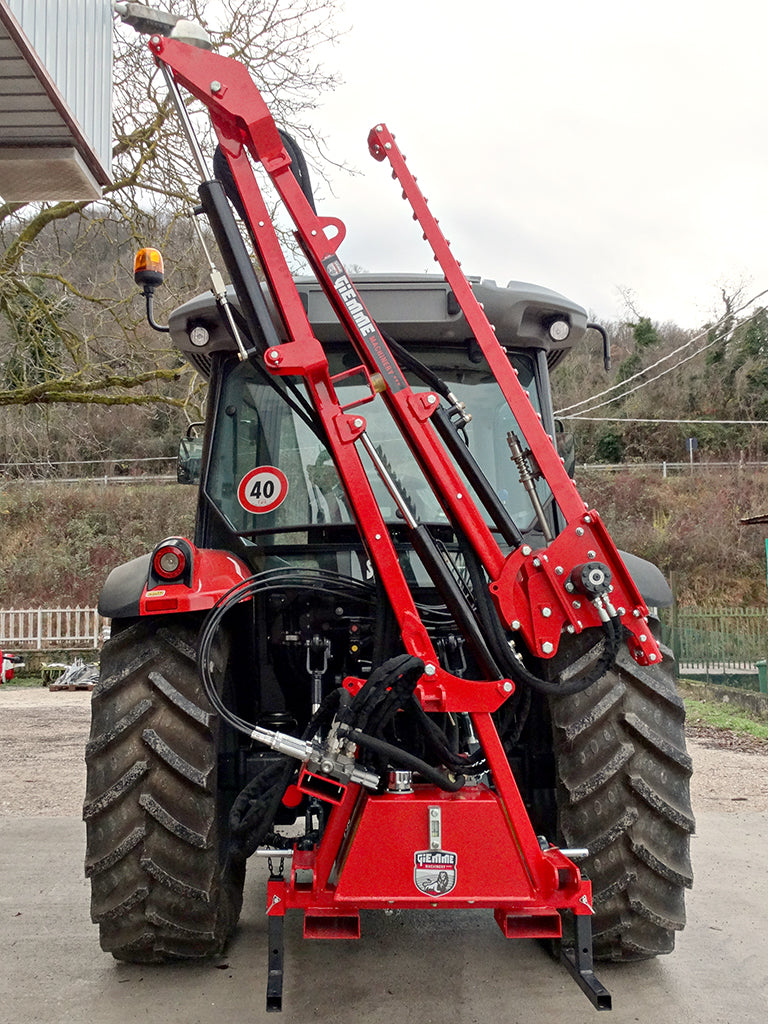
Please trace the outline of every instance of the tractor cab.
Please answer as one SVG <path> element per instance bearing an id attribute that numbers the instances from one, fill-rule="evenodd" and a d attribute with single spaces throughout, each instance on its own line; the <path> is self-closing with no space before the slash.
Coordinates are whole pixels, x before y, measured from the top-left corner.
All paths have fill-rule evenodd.
<path id="1" fill-rule="evenodd" d="M 278 380 L 257 360 L 240 360 L 233 340 L 210 292 L 178 308 L 169 319 L 171 338 L 192 365 L 208 378 L 212 386 L 201 471 L 201 490 L 196 544 L 232 548 L 256 569 L 270 568 L 297 556 L 306 564 L 308 547 L 358 547 L 354 518 L 322 430 L 302 380 Z M 550 520 L 555 514 L 547 484 L 534 470 L 526 486 L 511 451 L 509 438 L 522 436 L 514 416 L 443 279 L 420 276 L 366 276 L 355 279 L 366 305 L 386 334 L 446 384 L 463 409 L 456 423 L 504 509 L 525 530 L 542 530 L 531 509 L 531 487 Z M 300 278 L 298 286 L 313 329 L 325 348 L 339 402 L 346 411 L 363 419 L 374 449 L 418 523 L 428 523 L 448 544 L 453 539 L 448 517 L 375 389 L 316 282 Z M 475 278 L 474 287 L 493 316 L 511 362 L 536 411 L 554 435 L 547 372 L 585 332 L 587 317 L 582 309 L 551 290 L 513 282 L 505 289 Z M 390 494 L 380 472 L 369 461 L 367 474 L 383 517 L 396 532 L 405 514 Z M 194 482 L 189 438 L 183 439 L 179 478 Z M 415 393 L 429 393 L 431 383 L 409 368 L 405 375 Z M 353 576 L 361 572 L 359 559 L 351 562 Z"/>

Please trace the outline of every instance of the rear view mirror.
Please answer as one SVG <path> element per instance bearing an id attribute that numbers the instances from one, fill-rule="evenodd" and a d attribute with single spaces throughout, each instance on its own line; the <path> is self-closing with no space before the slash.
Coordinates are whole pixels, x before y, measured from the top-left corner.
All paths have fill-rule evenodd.
<path id="1" fill-rule="evenodd" d="M 181 440 L 179 447 L 177 466 L 177 482 L 184 484 L 198 484 L 201 477 L 201 469 L 203 450 L 203 437 L 189 436 L 197 425 L 192 424 L 189 430 L 188 435 Z"/>

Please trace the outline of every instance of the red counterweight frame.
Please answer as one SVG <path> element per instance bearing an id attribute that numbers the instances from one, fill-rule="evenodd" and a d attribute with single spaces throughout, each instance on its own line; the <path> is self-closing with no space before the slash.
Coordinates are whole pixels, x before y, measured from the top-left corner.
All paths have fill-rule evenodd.
<path id="1" fill-rule="evenodd" d="M 335 253 L 346 234 L 340 219 L 316 216 L 293 174 L 290 160 L 266 104 L 245 68 L 234 60 L 153 35 L 149 48 L 175 81 L 206 105 L 242 200 L 257 255 L 289 340 L 263 352 L 269 373 L 302 377 L 327 433 L 329 445 L 361 535 L 396 614 L 406 651 L 426 662 L 417 693 L 425 710 L 469 713 L 486 758 L 493 787 L 477 783 L 452 794 L 421 784 L 410 793 L 371 794 L 354 783 L 340 788 L 319 846 L 310 851 L 293 851 L 291 877 L 273 877 L 269 884 L 270 948 L 277 952 L 280 941 L 271 926 L 293 907 L 305 911 L 305 935 L 317 937 L 353 937 L 359 933 L 359 909 L 399 907 L 491 907 L 506 936 L 559 937 L 562 911 L 574 912 L 578 937 L 585 934 L 579 924 L 591 916 L 591 888 L 572 861 L 555 848 L 543 848 L 534 832 L 491 716 L 515 689 L 510 679 L 463 680 L 441 667 L 406 580 L 386 524 L 374 496 L 359 447 L 366 450 L 365 418 L 340 404 L 323 347 L 313 333 L 251 166 L 249 155 L 264 167 L 296 226 L 296 237 L 356 351 L 374 399 L 383 400 L 447 515 L 470 539 L 490 581 L 490 590 L 505 628 L 519 630 L 531 652 L 543 658 L 555 654 L 563 631 L 576 632 L 601 625 L 600 610 L 587 599 L 576 601 L 565 585 L 572 568 L 598 558 L 612 573 L 612 600 L 628 633 L 631 654 L 643 664 L 661 659 L 646 621 L 647 609 L 597 513 L 585 506 L 429 209 L 386 126 L 374 127 L 368 143 L 376 160 L 388 159 L 513 413 L 531 453 L 549 485 L 565 526 L 548 545 L 536 551 L 522 544 L 510 553 L 502 550 L 430 420 L 441 397 L 414 391 Z M 438 807 L 442 821 L 441 851 L 455 857 L 451 891 L 432 895 L 415 885 L 414 855 L 429 850 L 429 809 Z M 611 1000 L 591 975 L 591 938 L 576 943 L 574 974 L 599 1008 L 608 1008 Z M 282 951 L 270 971 L 273 1007 L 278 1009 Z"/>

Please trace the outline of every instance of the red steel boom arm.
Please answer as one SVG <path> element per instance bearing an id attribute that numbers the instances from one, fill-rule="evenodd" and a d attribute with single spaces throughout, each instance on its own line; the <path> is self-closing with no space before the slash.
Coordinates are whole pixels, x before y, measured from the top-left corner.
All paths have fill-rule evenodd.
<path id="1" fill-rule="evenodd" d="M 484 699 L 477 688 L 470 697 L 466 687 L 483 687 L 448 675 L 440 667 L 416 608 L 367 477 L 356 442 L 367 448 L 364 417 L 346 412 L 337 398 L 324 350 L 313 334 L 248 159 L 248 153 L 266 169 L 296 227 L 296 235 L 328 299 L 345 328 L 369 379 L 375 375 L 381 396 L 445 513 L 470 540 L 490 580 L 490 589 L 504 627 L 520 631 L 532 653 L 550 658 L 557 650 L 563 631 L 580 632 L 618 614 L 628 633 L 630 652 L 641 664 L 661 660 L 646 620 L 647 608 L 599 516 L 583 502 L 464 275 L 390 133 L 382 123 L 369 134 L 369 147 L 376 160 L 388 159 L 476 339 L 516 419 L 531 454 L 546 479 L 565 525 L 548 545 L 535 551 L 523 544 L 509 554 L 502 550 L 430 420 L 440 396 L 414 391 L 336 254 L 346 232 L 341 220 L 316 215 L 295 178 L 288 155 L 267 106 L 245 68 L 234 60 L 156 36 L 149 43 L 151 51 L 172 73 L 175 80 L 206 105 L 240 193 L 261 265 L 290 340 L 264 352 L 265 365 L 274 374 L 303 376 L 327 433 L 331 449 L 370 555 L 386 587 L 408 651 L 424 659 L 431 668 L 432 685 L 422 695 L 428 705 L 449 710 L 451 706 L 481 711 L 498 705 L 509 692 L 505 679 Z M 597 596 L 574 589 L 574 572 L 595 562 L 609 569 L 612 591 Z"/>

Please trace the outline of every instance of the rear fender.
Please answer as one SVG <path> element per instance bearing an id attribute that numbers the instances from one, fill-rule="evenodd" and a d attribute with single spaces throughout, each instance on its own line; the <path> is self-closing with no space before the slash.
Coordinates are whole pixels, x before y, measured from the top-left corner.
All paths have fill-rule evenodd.
<path id="1" fill-rule="evenodd" d="M 651 608 L 667 607 L 673 603 L 673 594 L 667 582 L 660 569 L 654 564 L 640 557 L 623 551 L 619 552 L 637 588 L 646 604 Z"/>
<path id="2" fill-rule="evenodd" d="M 98 604 L 99 614 L 109 618 L 130 618 L 148 615 L 182 613 L 208 610 L 231 588 L 253 574 L 248 566 L 230 552 L 220 550 L 199 548 L 185 538 L 172 537 L 162 541 L 151 553 L 143 555 L 117 567 L 109 574 L 101 593 Z M 185 570 L 178 580 L 163 580 L 153 571 L 153 559 L 156 551 L 169 544 L 179 547 L 188 559 Z"/>

